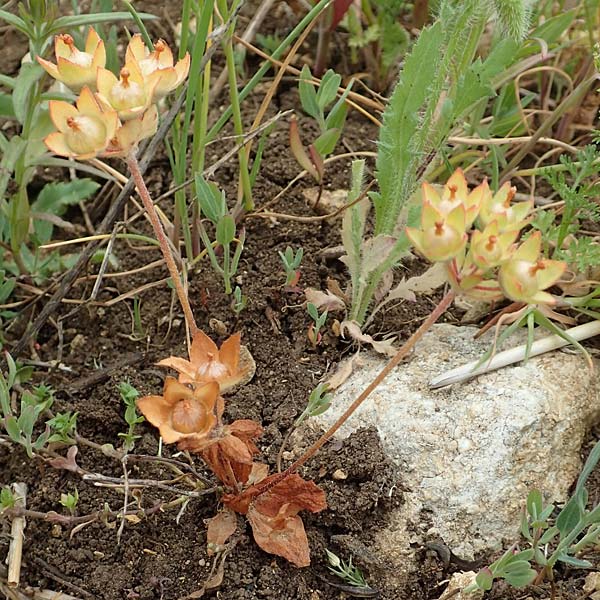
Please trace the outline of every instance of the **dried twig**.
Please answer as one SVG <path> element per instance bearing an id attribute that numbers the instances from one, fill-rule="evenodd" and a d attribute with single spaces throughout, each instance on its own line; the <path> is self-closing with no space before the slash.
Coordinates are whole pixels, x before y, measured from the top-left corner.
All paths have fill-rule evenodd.
<path id="1" fill-rule="evenodd" d="M 102 381 L 109 378 L 115 373 L 121 370 L 123 367 L 136 365 L 142 362 L 144 358 L 144 355 L 140 353 L 134 353 L 123 356 L 118 362 L 118 364 L 114 364 L 102 369 L 97 370 L 88 375 L 73 382 L 68 386 L 66 391 L 69 393 L 74 393 L 80 391 L 98 384 Z"/>
<path id="2" fill-rule="evenodd" d="M 41 568 L 42 574 L 58 583 L 58 584 L 71 590 L 86 598 L 94 598 L 94 595 L 81 587 L 69 581 L 63 573 L 57 568 L 38 557 L 36 557 L 32 560 Z"/>
<path id="3" fill-rule="evenodd" d="M 25 516 L 16 516 L 12 519 L 11 532 L 11 540 L 7 559 L 8 569 L 7 583 L 9 587 L 14 588 L 18 587 L 20 579 L 21 564 L 22 560 L 23 536 L 26 523 Z M 19 482 L 12 485 L 15 501 L 15 507 L 26 509 L 26 501 L 27 487 L 25 483 Z"/>

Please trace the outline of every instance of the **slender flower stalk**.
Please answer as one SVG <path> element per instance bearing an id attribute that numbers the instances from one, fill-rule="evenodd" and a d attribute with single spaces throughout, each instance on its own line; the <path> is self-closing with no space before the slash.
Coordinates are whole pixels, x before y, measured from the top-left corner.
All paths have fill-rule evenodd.
<path id="1" fill-rule="evenodd" d="M 169 242 L 141 173 L 135 151 L 131 151 L 127 156 L 125 160 L 135 182 L 138 192 L 149 217 L 155 234 L 166 262 L 174 286 L 184 313 L 185 319 L 191 336 L 194 337 L 199 331 L 194 318 L 192 310 L 170 247 Z"/>
<path id="2" fill-rule="evenodd" d="M 450 307 L 457 293 L 451 288 L 427 318 L 398 351 L 395 355 L 339 418 L 310 448 L 284 471 L 271 478 L 261 487 L 260 485 L 255 497 L 263 494 L 279 483 L 293 474 L 321 449 L 369 396 L 412 350 L 416 344 L 432 326 L 445 312 Z"/>

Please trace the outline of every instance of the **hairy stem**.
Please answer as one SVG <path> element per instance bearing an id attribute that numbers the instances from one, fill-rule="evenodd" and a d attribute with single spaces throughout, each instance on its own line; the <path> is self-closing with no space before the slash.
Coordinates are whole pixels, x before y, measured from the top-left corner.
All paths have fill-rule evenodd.
<path id="1" fill-rule="evenodd" d="M 164 257 L 179 300 L 183 310 L 188 329 L 192 337 L 198 332 L 198 328 L 196 324 L 187 294 L 184 288 L 166 235 L 155 208 L 148 190 L 143 179 L 135 153 L 131 152 L 126 158 L 126 161 L 133 178 L 140 197 L 147 212 Z"/>
<path id="2" fill-rule="evenodd" d="M 428 317 L 390 360 L 374 379 L 339 418 L 308 450 L 283 472 L 263 486 L 258 486 L 256 497 L 264 493 L 294 473 L 319 451 L 324 444 L 330 440 L 333 436 L 367 398 L 382 382 L 391 372 L 409 353 L 423 336 L 450 306 L 456 295 L 454 290 L 449 290 Z"/>

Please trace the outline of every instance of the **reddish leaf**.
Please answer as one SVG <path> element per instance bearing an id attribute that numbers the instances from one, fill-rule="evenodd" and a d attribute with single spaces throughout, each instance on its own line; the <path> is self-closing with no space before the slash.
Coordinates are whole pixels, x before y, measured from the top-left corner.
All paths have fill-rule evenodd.
<path id="1" fill-rule="evenodd" d="M 258 493 L 274 479 L 280 477 L 280 474 L 274 474 L 263 480 L 260 484 L 249 487 L 240 494 L 236 495 L 231 494 L 223 496 L 223 501 L 225 505 L 242 514 L 246 514 L 250 505 L 255 499 L 260 511 L 270 516 L 275 516 L 284 503 L 297 508 L 294 514 L 304 509 L 314 512 L 319 512 L 327 507 L 324 491 L 319 488 L 314 482 L 304 480 L 297 474 L 292 474 L 274 486 L 266 492 L 257 497 Z"/>
<path id="2" fill-rule="evenodd" d="M 352 0 L 333 0 L 333 12 L 332 19 L 329 30 L 333 31 L 341 21 L 352 4 Z"/>
<path id="3" fill-rule="evenodd" d="M 57 457 L 51 459 L 47 459 L 48 463 L 55 468 L 62 469 L 78 473 L 83 472 L 79 466 L 76 461 L 76 457 L 78 452 L 78 447 L 74 445 L 68 448 L 66 457 L 57 456 Z"/>
<path id="4" fill-rule="evenodd" d="M 236 420 L 224 429 L 244 441 L 246 445 L 252 454 L 260 452 L 253 442 L 261 436 L 263 431 L 261 425 L 254 421 L 246 419 L 244 420 Z"/>
<path id="5" fill-rule="evenodd" d="M 325 492 L 321 489 L 312 481 L 307 481 L 303 479 L 297 474 L 292 474 L 276 485 L 267 492 L 256 499 L 255 504 L 260 511 L 270 516 L 274 516 L 279 513 L 280 507 L 286 504 L 296 508 L 296 513 L 302 510 L 308 510 L 312 512 L 318 512 L 326 508 Z"/>
<path id="6" fill-rule="evenodd" d="M 252 528 L 254 538 L 259 547 L 267 552 L 284 558 L 299 567 L 310 566 L 310 553 L 307 539 L 302 520 L 299 516 L 285 516 L 285 505 L 281 510 L 281 515 L 270 517 L 260 512 L 255 506 L 251 506 L 247 516 Z"/>
<path id="7" fill-rule="evenodd" d="M 221 550 L 231 535 L 234 534 L 237 528 L 237 517 L 233 511 L 227 509 L 208 520 L 207 537 L 207 553 L 209 556 Z"/>

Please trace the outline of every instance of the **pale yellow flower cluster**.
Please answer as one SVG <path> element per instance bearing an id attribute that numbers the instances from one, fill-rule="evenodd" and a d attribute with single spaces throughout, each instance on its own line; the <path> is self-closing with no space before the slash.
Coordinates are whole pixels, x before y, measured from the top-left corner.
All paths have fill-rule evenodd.
<path id="1" fill-rule="evenodd" d="M 482 300 L 498 300 L 505 296 L 513 301 L 531 304 L 555 304 L 555 298 L 545 290 L 557 282 L 567 268 L 564 262 L 541 258 L 541 233 L 536 231 L 518 246 L 516 242 L 522 230 L 528 223 L 528 217 L 533 207 L 533 202 L 512 202 L 516 190 L 507 182 L 493 195 L 486 182 L 469 191 L 462 169 L 457 169 L 440 192 L 426 182 L 423 186 L 423 202 L 420 228 L 407 228 L 407 234 L 417 251 L 431 262 L 445 262 L 449 280 L 457 292 Z M 470 230 L 475 223 L 477 228 Z"/>
<path id="2" fill-rule="evenodd" d="M 66 33 L 55 37 L 56 64 L 37 57 L 38 62 L 51 76 L 79 94 L 74 106 L 64 101 L 50 100 L 49 105 L 50 116 L 57 130 L 46 137 L 45 142 L 49 149 L 56 154 L 83 160 L 99 156 L 112 156 L 123 157 L 130 153 L 141 140 L 156 133 L 158 121 L 157 102 L 180 85 L 188 74 L 190 63 L 189 53 L 176 63 L 169 47 L 162 39 L 155 43 L 153 52 L 147 48 L 139 34 L 133 36 L 127 47 L 125 65 L 120 71 L 119 78 L 105 68 L 106 54 L 103 42 L 94 29 L 90 28 L 84 51 L 77 49 L 71 36 Z"/>

